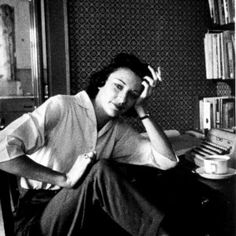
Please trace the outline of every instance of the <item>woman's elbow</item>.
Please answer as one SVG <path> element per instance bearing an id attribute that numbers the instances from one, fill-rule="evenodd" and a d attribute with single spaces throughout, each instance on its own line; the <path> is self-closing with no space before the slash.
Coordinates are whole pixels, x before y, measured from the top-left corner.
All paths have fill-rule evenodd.
<path id="1" fill-rule="evenodd" d="M 165 164 L 163 170 L 166 170 L 176 167 L 178 163 L 178 161 L 169 161 L 169 162 Z"/>
<path id="2" fill-rule="evenodd" d="M 159 167 L 163 170 L 166 170 L 176 167 L 179 161 L 178 157 L 175 155 L 170 156 L 164 155 L 156 152 L 152 153 L 154 154 L 154 159 L 157 164 L 158 162 Z"/>

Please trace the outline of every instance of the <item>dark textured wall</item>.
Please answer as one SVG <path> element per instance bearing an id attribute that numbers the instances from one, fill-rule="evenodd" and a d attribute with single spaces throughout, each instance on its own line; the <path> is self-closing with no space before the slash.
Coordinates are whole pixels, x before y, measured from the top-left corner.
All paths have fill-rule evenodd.
<path id="1" fill-rule="evenodd" d="M 196 105 L 196 97 L 207 96 L 214 96 L 219 94 L 219 89 L 221 94 L 228 93 L 228 87 L 224 84 L 217 84 L 211 80 L 206 80 L 205 75 L 205 68 L 203 39 L 209 23 L 209 14 L 207 0 L 198 0 L 196 1 L 186 0 L 86 0 L 68 0 L 68 11 L 71 77 L 71 93 L 74 94 L 87 86 L 87 79 L 90 74 L 100 68 L 105 64 L 110 61 L 111 57 L 122 51 L 135 53 L 136 55 L 150 63 L 154 67 L 161 66 L 163 81 L 155 91 L 154 96 L 150 99 L 149 106 L 150 112 L 156 121 L 165 129 L 177 129 L 181 131 L 194 128 L 194 120 Z M 139 127 L 135 122 L 131 121 L 135 126 Z"/>

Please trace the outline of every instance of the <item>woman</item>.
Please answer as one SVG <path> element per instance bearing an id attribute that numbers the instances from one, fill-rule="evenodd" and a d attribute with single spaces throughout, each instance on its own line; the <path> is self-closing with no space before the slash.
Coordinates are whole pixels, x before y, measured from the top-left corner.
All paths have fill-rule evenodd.
<path id="1" fill-rule="evenodd" d="M 132 235 L 157 235 L 164 214 L 161 210 L 154 207 L 124 178 L 117 172 L 113 162 L 127 163 L 150 166 L 165 170 L 176 166 L 177 159 L 165 135 L 159 126 L 153 122 L 146 109 L 145 102 L 161 79 L 159 68 L 157 72 L 133 55 L 125 54 L 118 54 L 107 67 L 91 76 L 90 83 L 86 91 L 82 91 L 74 96 L 58 95 L 50 98 L 33 112 L 22 116 L 7 127 L 0 134 L 0 169 L 21 177 L 21 194 L 16 216 L 16 235 L 69 235 L 84 234 L 93 220 L 94 209 L 98 208 L 107 215 L 126 232 Z M 142 123 L 147 133 L 147 137 L 142 136 L 128 125 L 120 116 L 131 113 L 136 114 Z"/>

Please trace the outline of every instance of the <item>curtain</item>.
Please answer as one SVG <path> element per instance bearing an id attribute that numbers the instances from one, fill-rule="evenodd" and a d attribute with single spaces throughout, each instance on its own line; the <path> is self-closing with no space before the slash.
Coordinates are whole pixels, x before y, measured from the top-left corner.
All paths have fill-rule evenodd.
<path id="1" fill-rule="evenodd" d="M 3 81 L 16 80 L 16 74 L 15 43 L 14 39 L 15 37 L 14 15 L 14 8 L 6 4 L 2 4 L 1 6 L 0 4 L 0 81 Z"/>

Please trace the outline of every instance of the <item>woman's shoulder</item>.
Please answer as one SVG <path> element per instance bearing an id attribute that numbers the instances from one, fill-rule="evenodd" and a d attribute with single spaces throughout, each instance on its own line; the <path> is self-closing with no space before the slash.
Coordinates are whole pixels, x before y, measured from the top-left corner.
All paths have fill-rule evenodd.
<path id="1" fill-rule="evenodd" d="M 32 113 L 33 116 L 42 116 L 48 117 L 48 119 L 59 117 L 66 112 L 66 111 L 70 105 L 72 98 L 71 99 L 69 95 L 64 95 L 58 94 L 60 95 L 55 95 L 48 98 L 45 102 L 35 109 Z"/>
<path id="2" fill-rule="evenodd" d="M 58 103 L 63 103 L 72 101 L 74 98 L 74 96 L 72 95 L 68 95 L 59 94 L 55 95 L 51 97 L 48 98 L 48 101 Z"/>
<path id="3" fill-rule="evenodd" d="M 91 103 L 90 99 L 85 91 L 81 91 L 74 95 L 67 95 L 59 94 L 52 97 L 50 99 L 55 102 L 61 104 L 65 104 L 69 105 L 70 104 L 75 105 L 75 102 L 77 105 L 86 106 L 87 106 L 88 103 Z"/>
<path id="4" fill-rule="evenodd" d="M 75 97 L 72 95 L 67 95 L 59 94 L 48 98 L 45 103 L 47 105 L 51 107 L 64 108 L 71 106 L 69 105 L 75 103 Z"/>

